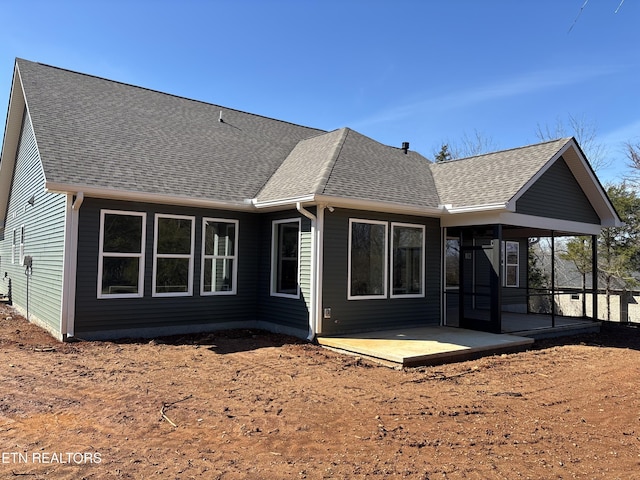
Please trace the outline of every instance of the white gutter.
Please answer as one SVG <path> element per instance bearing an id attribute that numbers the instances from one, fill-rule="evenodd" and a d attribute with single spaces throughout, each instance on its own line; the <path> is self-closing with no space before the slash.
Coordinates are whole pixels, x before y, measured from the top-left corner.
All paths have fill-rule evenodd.
<path id="1" fill-rule="evenodd" d="M 471 213 L 478 212 L 482 212 L 496 210 L 502 210 L 513 211 L 509 203 L 499 203 L 497 204 L 493 204 L 477 205 L 461 207 L 454 207 L 451 205 L 444 205 L 442 206 L 445 212 L 451 214 Z"/>
<path id="2" fill-rule="evenodd" d="M 70 193 L 67 197 L 67 206 L 64 248 L 63 285 L 62 310 L 61 321 L 61 331 L 62 341 L 74 336 L 77 263 L 78 230 L 79 222 L 79 211 L 84 199 L 84 192 L 77 192 L 75 201 Z"/>
<path id="3" fill-rule="evenodd" d="M 317 227 L 318 221 L 317 217 L 303 207 L 301 203 L 297 201 L 296 206 L 297 211 L 306 217 L 311 220 L 311 238 L 312 236 L 311 247 L 310 284 L 310 298 L 309 321 L 309 333 L 307 339 L 310 341 L 314 340 L 316 335 L 318 321 L 317 314 L 318 295 L 317 291 L 318 287 L 318 280 L 316 274 L 318 272 L 317 255 Z"/>

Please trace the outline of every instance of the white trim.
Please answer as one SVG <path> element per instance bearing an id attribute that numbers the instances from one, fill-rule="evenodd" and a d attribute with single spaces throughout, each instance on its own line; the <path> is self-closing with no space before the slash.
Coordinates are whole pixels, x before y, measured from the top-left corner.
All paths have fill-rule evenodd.
<path id="1" fill-rule="evenodd" d="M 239 227 L 239 220 L 235 219 L 202 217 L 202 242 L 201 269 L 200 296 L 227 295 L 235 295 L 237 291 L 238 247 Z M 235 225 L 233 248 L 233 254 L 220 255 L 216 254 L 206 255 L 206 228 L 209 223 L 223 223 Z M 215 266 L 215 260 L 232 260 L 231 277 L 231 289 L 226 291 L 218 291 L 214 290 L 210 291 L 204 290 L 205 262 L 207 259 L 214 261 L 213 263 Z M 215 282 L 215 274 L 212 274 L 212 282 Z M 217 249 L 213 249 L 217 252 Z"/>
<path id="2" fill-rule="evenodd" d="M 104 299 L 131 298 L 140 298 L 144 296 L 145 250 L 146 244 L 146 212 L 126 211 L 119 210 L 101 209 L 100 214 L 99 248 L 98 257 L 97 296 L 97 299 Z M 106 215 L 115 215 L 137 217 L 141 217 L 141 253 L 132 253 L 104 252 L 104 223 Z M 138 285 L 138 291 L 133 293 L 122 293 L 110 294 L 102 292 L 103 260 L 105 257 L 120 258 L 139 258 Z"/>
<path id="3" fill-rule="evenodd" d="M 84 185 L 75 185 L 62 183 L 46 182 L 45 187 L 45 192 L 56 193 L 68 193 L 82 190 L 87 197 L 118 200 L 168 205 L 175 205 L 238 211 L 255 210 L 249 201 L 228 202 L 181 196 L 130 191 Z"/>
<path id="4" fill-rule="evenodd" d="M 388 222 L 386 221 L 353 218 L 349 218 L 348 249 L 347 300 L 360 300 L 383 299 L 387 299 L 388 271 Z M 380 225 L 384 226 L 383 264 L 383 276 L 382 281 L 383 293 L 378 295 L 352 295 L 351 290 L 352 256 L 352 227 L 354 223 L 359 223 L 376 225 Z"/>
<path id="5" fill-rule="evenodd" d="M 154 219 L 154 239 L 152 285 L 152 297 L 174 297 L 193 296 L 194 253 L 195 237 L 195 216 L 189 216 L 181 215 L 156 213 Z M 190 254 L 158 254 L 158 220 L 164 218 L 187 220 L 191 221 L 190 244 Z M 156 280 L 157 270 L 157 262 L 158 258 L 188 259 L 188 267 L 187 292 L 166 292 L 158 293 Z"/>
<path id="6" fill-rule="evenodd" d="M 75 196 L 71 194 L 66 195 L 63 264 L 63 284 L 61 308 L 61 322 L 60 333 L 63 340 L 74 336 L 75 326 L 75 305 L 77 278 L 77 254 L 79 215 L 79 210 L 83 202 L 84 198 L 83 192 L 78 192 Z"/>
<path id="7" fill-rule="evenodd" d="M 396 222 L 391 222 L 390 244 L 391 256 L 390 283 L 390 298 L 423 298 L 425 295 L 425 274 L 426 252 L 426 229 L 425 225 Z M 420 282 L 420 293 L 400 294 L 393 294 L 394 278 L 394 241 L 394 227 L 400 227 L 417 229 L 421 230 L 421 243 Z"/>
<path id="8" fill-rule="evenodd" d="M 501 224 L 513 226 L 529 227 L 534 229 L 551 230 L 580 235 L 599 235 L 602 227 L 598 224 L 591 224 L 579 222 L 528 215 L 512 212 L 488 212 L 485 214 L 467 214 L 456 216 L 446 216 L 441 219 L 441 227 L 452 227 L 471 226 L 481 224 Z"/>
<path id="9" fill-rule="evenodd" d="M 270 294 L 271 296 L 295 299 L 300 299 L 300 276 L 301 246 L 301 218 L 291 218 L 289 219 L 281 219 L 272 221 L 271 250 L 271 262 L 270 285 Z M 278 270 L 277 266 L 278 258 L 278 248 L 279 244 L 278 225 L 287 223 L 297 223 L 298 227 L 297 265 L 296 280 L 296 294 L 290 294 L 277 291 L 277 280 Z"/>
<path id="10" fill-rule="evenodd" d="M 11 264 L 16 264 L 16 248 L 18 244 L 17 239 L 17 228 L 13 228 L 12 230 L 12 234 L 11 255 Z"/>
<path id="11" fill-rule="evenodd" d="M 19 242 L 19 262 L 20 266 L 24 266 L 25 248 L 25 225 L 21 223 L 19 237 L 20 235 Z"/>

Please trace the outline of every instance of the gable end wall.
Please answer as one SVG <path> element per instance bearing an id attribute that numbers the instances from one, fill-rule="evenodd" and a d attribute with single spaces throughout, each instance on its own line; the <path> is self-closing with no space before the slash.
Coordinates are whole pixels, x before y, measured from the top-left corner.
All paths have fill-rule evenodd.
<path id="1" fill-rule="evenodd" d="M 516 203 L 516 213 L 594 224 L 599 224 L 600 220 L 580 186 L 577 182 L 563 158 L 561 157 L 534 183 Z"/>
<path id="2" fill-rule="evenodd" d="M 6 226 L 3 239 L 0 243 L 0 277 L 8 276 L 0 282 L 0 288 L 5 294 L 8 289 L 8 279 L 11 279 L 13 305 L 25 314 L 28 310 L 30 320 L 41 325 L 55 336 L 59 338 L 62 298 L 65 212 L 66 196 L 46 192 L 44 174 L 29 115 L 25 111 L 9 197 Z M 24 266 L 20 265 L 19 252 L 20 234 L 24 225 L 25 237 L 24 254 L 32 256 L 33 260 L 32 276 L 26 277 Z M 11 253 L 14 229 L 16 231 L 17 243 L 14 264 Z M 28 202 L 32 195 L 34 200 L 32 206 Z"/>

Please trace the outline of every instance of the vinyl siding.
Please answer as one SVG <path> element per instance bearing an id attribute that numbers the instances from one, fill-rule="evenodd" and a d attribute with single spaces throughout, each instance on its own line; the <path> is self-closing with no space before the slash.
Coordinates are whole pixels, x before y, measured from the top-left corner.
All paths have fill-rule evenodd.
<path id="1" fill-rule="evenodd" d="M 152 335 L 160 329 L 167 333 L 176 333 L 199 330 L 211 330 L 236 324 L 240 326 L 256 321 L 258 275 L 255 268 L 258 264 L 260 232 L 260 225 L 257 216 L 245 213 L 150 204 L 113 201 L 86 198 L 80 210 L 78 249 L 78 260 L 75 329 L 77 337 L 108 336 Z M 144 294 L 143 298 L 97 298 L 100 218 L 100 209 L 146 212 L 146 229 Z M 194 266 L 193 273 L 193 292 L 192 296 L 168 297 L 152 297 L 152 282 L 154 243 L 154 218 L 156 213 L 195 216 Z M 236 295 L 200 295 L 200 279 L 202 252 L 202 217 L 238 220 L 238 278 Z"/>
<path id="2" fill-rule="evenodd" d="M 12 297 L 14 305 L 24 311 L 28 310 L 30 319 L 40 324 L 56 336 L 60 334 L 60 325 L 62 298 L 65 211 L 66 195 L 45 192 L 45 180 L 39 154 L 29 116 L 24 114 L 22 127 L 8 205 L 8 212 L 4 238 L 1 244 L 2 276 L 5 271 L 12 282 Z M 24 254 L 32 256 L 33 260 L 32 275 L 29 280 L 27 299 L 27 279 L 24 266 L 20 265 L 19 253 L 20 231 L 24 225 L 25 237 Z M 16 257 L 15 263 L 11 264 L 11 250 L 14 228 L 17 233 Z M 33 206 L 27 202 L 33 194 L 34 199 Z M 8 280 L 2 282 L 2 288 L 8 288 Z"/>
<path id="3" fill-rule="evenodd" d="M 322 308 L 331 308 L 331 319 L 323 319 L 322 334 L 332 334 L 412 326 L 438 325 L 440 321 L 441 237 L 440 226 L 437 219 L 414 217 L 359 211 L 337 209 L 333 212 L 326 212 L 325 219 L 323 289 Z M 390 243 L 391 235 L 391 222 L 399 222 L 426 226 L 425 259 L 425 298 L 389 298 L 389 278 L 387 278 L 387 299 L 347 300 L 348 281 L 349 225 L 349 218 L 387 221 L 389 225 L 388 234 Z M 387 260 L 391 263 L 391 254 Z"/>
<path id="4" fill-rule="evenodd" d="M 595 224 L 600 224 L 600 219 L 571 172 L 562 156 L 534 183 L 516 203 L 516 209 L 517 213 Z"/>
<path id="5" fill-rule="evenodd" d="M 262 231 L 262 243 L 260 247 L 260 259 L 259 270 L 260 274 L 259 309 L 259 317 L 262 321 L 303 332 L 309 329 L 309 314 L 311 306 L 311 258 L 312 244 L 311 221 L 307 218 L 302 216 L 295 210 L 272 214 L 261 215 Z M 272 255 L 272 226 L 274 220 L 293 219 L 301 218 L 299 275 L 300 281 L 300 299 L 281 297 L 271 295 Z"/>

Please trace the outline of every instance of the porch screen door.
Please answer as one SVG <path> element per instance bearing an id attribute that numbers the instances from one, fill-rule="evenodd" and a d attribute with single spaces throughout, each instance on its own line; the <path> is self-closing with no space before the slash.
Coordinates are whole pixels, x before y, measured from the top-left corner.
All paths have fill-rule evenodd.
<path id="1" fill-rule="evenodd" d="M 501 296 L 500 279 L 500 242 L 496 240 L 483 239 L 478 241 L 476 245 L 461 245 L 460 266 L 460 292 L 459 303 L 460 327 L 469 329 L 500 333 L 501 329 L 500 294 Z"/>

